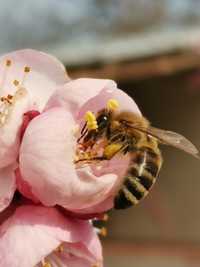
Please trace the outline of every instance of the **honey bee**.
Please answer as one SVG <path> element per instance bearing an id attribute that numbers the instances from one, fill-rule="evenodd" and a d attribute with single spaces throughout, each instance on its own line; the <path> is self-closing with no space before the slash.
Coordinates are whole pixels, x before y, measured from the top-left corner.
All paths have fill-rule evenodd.
<path id="1" fill-rule="evenodd" d="M 160 129 L 152 127 L 147 119 L 132 112 L 126 111 L 117 112 L 116 110 L 105 108 L 97 113 L 96 120 L 96 127 L 93 129 L 87 129 L 86 124 L 82 130 L 82 135 L 79 140 L 83 139 L 83 143 L 87 148 L 90 147 L 91 149 L 98 140 L 102 139 L 106 140 L 106 144 L 104 148 L 102 156 L 89 159 L 89 161 L 96 160 L 109 160 L 118 154 L 125 155 L 129 153 L 130 157 L 130 162 L 122 185 L 114 199 L 114 209 L 125 209 L 140 202 L 149 192 L 156 180 L 160 171 L 163 161 L 160 149 L 159 148 L 159 144 L 163 144 L 172 146 L 182 150 L 198 158 L 198 151 L 192 143 L 183 136 L 175 132 Z"/>

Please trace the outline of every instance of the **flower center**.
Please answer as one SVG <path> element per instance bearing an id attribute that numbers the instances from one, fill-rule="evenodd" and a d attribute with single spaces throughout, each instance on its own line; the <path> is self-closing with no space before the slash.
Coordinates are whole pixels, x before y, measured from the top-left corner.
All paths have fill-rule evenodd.
<path id="1" fill-rule="evenodd" d="M 97 116 L 91 111 L 87 111 L 84 117 L 85 123 L 81 131 L 80 136 L 77 141 L 77 145 L 76 156 L 74 161 L 76 165 L 81 165 L 85 163 L 94 163 L 99 162 L 100 164 L 102 160 L 109 159 L 104 157 L 105 155 L 105 148 L 108 146 L 107 150 L 111 148 L 108 144 L 107 134 L 109 130 L 111 122 L 112 115 L 115 110 L 119 108 L 119 102 L 115 99 L 110 99 L 107 103 L 105 108 L 98 112 L 97 111 Z M 111 155 L 110 151 L 106 151 L 110 153 Z M 112 147 L 113 150 L 113 145 Z"/>
<path id="2" fill-rule="evenodd" d="M 8 94 L 5 96 L 1 96 L 0 99 L 0 127 L 4 126 L 7 121 L 9 118 L 12 112 L 14 105 L 20 100 L 27 94 L 27 90 L 23 87 L 27 74 L 28 73 L 30 72 L 30 67 L 26 66 L 24 67 L 23 76 L 21 82 L 20 82 L 17 80 L 13 80 L 13 84 L 16 88 L 16 90 L 14 94 Z M 3 89 L 5 85 L 7 80 L 7 76 L 8 72 L 12 65 L 12 61 L 9 59 L 8 58 L 5 62 L 5 66 L 3 71 L 2 78 L 0 82 L 0 87 L 1 91 Z"/>

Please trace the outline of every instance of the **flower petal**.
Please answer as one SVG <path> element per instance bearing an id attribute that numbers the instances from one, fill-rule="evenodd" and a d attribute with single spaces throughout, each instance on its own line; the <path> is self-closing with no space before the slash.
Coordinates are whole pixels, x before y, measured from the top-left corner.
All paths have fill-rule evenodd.
<path id="1" fill-rule="evenodd" d="M 100 242 L 92 227 L 88 222 L 71 219 L 65 217 L 54 208 L 48 208 L 37 206 L 24 206 L 17 209 L 14 215 L 3 224 L 0 229 L 0 267 L 34 267 L 47 257 L 51 258 L 53 254 L 58 246 L 64 243 L 64 248 L 71 252 L 77 258 L 77 262 L 85 261 L 90 262 L 89 266 L 96 262 L 102 262 L 102 255 Z M 91 246 L 95 247 L 93 251 Z M 62 259 L 62 254 L 60 258 Z"/>
<path id="2" fill-rule="evenodd" d="M 83 105 L 87 103 L 87 101 L 96 96 L 104 89 L 107 90 L 113 90 L 116 88 L 116 84 L 114 81 L 110 80 L 102 79 L 80 78 L 81 79 L 72 80 L 63 86 L 60 87 L 52 96 L 49 100 L 45 109 L 47 110 L 53 107 L 64 107 L 68 110 L 69 110 L 71 114 L 76 117 L 78 115 L 79 111 L 79 110 Z"/>
<path id="3" fill-rule="evenodd" d="M 15 171 L 16 183 L 18 191 L 25 197 L 31 200 L 32 200 L 32 202 L 37 204 L 38 202 L 39 204 L 39 201 L 33 194 L 31 190 L 31 186 L 25 181 L 23 179 L 21 175 L 20 170 L 18 167 Z"/>
<path id="4" fill-rule="evenodd" d="M 14 193 L 16 189 L 16 184 L 15 177 L 13 171 L 13 166 L 9 166 L 9 167 L 2 169 L 1 168 L 0 175 L 0 212 L 1 212 L 6 208 L 7 208 L 12 200 Z"/>
<path id="5" fill-rule="evenodd" d="M 107 193 L 112 189 L 117 180 L 117 175 L 111 173 L 96 177 L 89 167 L 80 169 L 78 176 L 74 163 L 76 140 L 73 134 L 73 130 L 76 126 L 73 118 L 64 108 L 54 108 L 33 119 L 30 123 L 23 138 L 20 151 L 20 168 L 22 177 L 31 187 L 33 195 L 37 197 L 43 204 L 51 206 L 57 204 L 69 209 L 73 209 L 89 207 L 102 201 L 107 197 Z"/>
<path id="6" fill-rule="evenodd" d="M 28 49 L 13 52 L 5 55 L 0 58 L 0 88 L 2 95 L 6 94 L 11 93 L 16 90 L 16 88 L 13 83 L 14 80 L 18 80 L 20 84 L 23 83 L 23 87 L 25 87 L 34 99 L 38 108 L 39 107 L 40 111 L 44 106 L 51 95 L 54 91 L 56 87 L 69 81 L 69 78 L 66 73 L 64 66 L 54 57 L 39 51 Z M 5 69 L 5 60 L 11 60 L 11 65 Z M 25 74 L 24 69 L 27 65 L 30 69 L 30 72 L 26 73 Z M 5 71 L 6 69 L 6 78 L 5 80 Z"/>
<path id="7" fill-rule="evenodd" d="M 86 111 L 91 110 L 92 112 L 96 112 L 106 107 L 107 100 L 114 98 L 119 102 L 121 110 L 128 110 L 141 115 L 140 111 L 133 99 L 121 90 L 117 88 L 115 81 L 104 79 L 80 78 L 69 82 L 64 86 L 59 88 L 52 96 L 46 106 L 46 110 L 53 107 L 59 106 L 64 107 L 72 113 L 77 119 L 82 119 Z"/>
<path id="8" fill-rule="evenodd" d="M 0 148 L 1 146 L 0 153 L 0 168 L 6 167 L 7 166 L 15 162 L 17 158 L 18 154 L 19 144 L 20 143 L 19 132 L 23 119 L 23 114 L 29 109 L 30 105 L 30 99 L 28 94 L 26 90 L 23 88 L 20 92 L 22 93 L 17 101 L 13 103 L 10 107 L 9 113 L 7 114 L 8 116 L 5 121 L 1 126 L 0 124 Z M 1 119 L 1 114 L 0 116 L 0 121 Z"/>

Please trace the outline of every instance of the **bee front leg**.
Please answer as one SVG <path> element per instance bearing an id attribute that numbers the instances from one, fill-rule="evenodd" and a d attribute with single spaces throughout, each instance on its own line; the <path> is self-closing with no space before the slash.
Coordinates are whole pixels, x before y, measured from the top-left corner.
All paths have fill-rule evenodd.
<path id="1" fill-rule="evenodd" d="M 98 157 L 86 158 L 82 158 L 74 161 L 75 164 L 82 162 L 83 163 L 93 163 L 95 160 L 96 162 L 101 161 L 108 160 L 108 158 L 104 156 L 100 156 Z"/>

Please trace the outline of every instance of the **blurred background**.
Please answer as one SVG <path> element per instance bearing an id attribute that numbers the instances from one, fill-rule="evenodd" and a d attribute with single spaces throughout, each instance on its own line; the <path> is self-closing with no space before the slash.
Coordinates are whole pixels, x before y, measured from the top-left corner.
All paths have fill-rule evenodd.
<path id="1" fill-rule="evenodd" d="M 119 87 L 133 97 L 146 117 L 151 121 L 154 126 L 179 132 L 188 137 L 200 150 L 200 1 L 196 0 L 72 0 L 19 0 L 0 0 L 0 54 L 13 50 L 25 48 L 34 48 L 53 54 L 65 63 L 71 78 L 84 77 L 109 78 L 117 81 Z M 113 211 L 107 224 L 108 228 L 108 235 L 103 241 L 106 267 L 183 267 L 200 266 L 200 165 L 197 160 L 173 148 L 163 147 L 164 164 L 158 181 L 151 193 L 139 206 L 123 211 Z"/>

